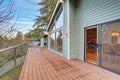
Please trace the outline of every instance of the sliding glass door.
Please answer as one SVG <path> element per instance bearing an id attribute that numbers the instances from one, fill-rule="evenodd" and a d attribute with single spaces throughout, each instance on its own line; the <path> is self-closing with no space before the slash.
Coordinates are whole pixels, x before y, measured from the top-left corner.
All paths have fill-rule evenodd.
<path id="1" fill-rule="evenodd" d="M 113 23 L 109 23 L 101 25 L 98 25 L 98 27 L 93 26 L 91 27 L 85 28 L 85 61 L 95 64 L 110 70 L 120 74 L 120 22 L 115 22 Z"/>
<path id="2" fill-rule="evenodd" d="M 101 37 L 100 35 L 101 39 L 101 66 L 105 68 L 109 69 L 118 73 L 120 73 L 120 22 L 114 22 L 116 23 L 105 24 L 101 26 Z"/>

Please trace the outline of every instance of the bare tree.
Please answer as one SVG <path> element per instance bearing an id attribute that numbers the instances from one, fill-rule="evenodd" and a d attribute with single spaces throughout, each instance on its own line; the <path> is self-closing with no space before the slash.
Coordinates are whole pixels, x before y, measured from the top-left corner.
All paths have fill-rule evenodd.
<path id="1" fill-rule="evenodd" d="M 6 0 L 8 1 L 4 0 L 0 0 L 0 25 L 3 25 L 3 23 L 8 23 L 13 17 L 15 13 L 15 0 Z"/>
<path id="2" fill-rule="evenodd" d="M 14 23 L 10 23 L 10 20 L 13 20 L 14 16 L 15 16 L 17 7 L 16 6 L 16 0 L 0 0 L 0 43 L 5 43 L 6 46 L 7 42 L 7 40 L 8 42 L 10 38 L 14 35 L 16 31 L 16 26 L 15 28 L 17 20 L 16 18 L 16 21 Z"/>
<path id="3" fill-rule="evenodd" d="M 16 3 L 15 5 L 16 0 L 0 0 L 0 35 L 1 39 L 2 37 L 7 35 L 11 33 L 16 30 L 15 28 L 16 20 L 15 23 L 12 24 L 8 22 L 13 19 L 15 14 L 16 8 Z"/>

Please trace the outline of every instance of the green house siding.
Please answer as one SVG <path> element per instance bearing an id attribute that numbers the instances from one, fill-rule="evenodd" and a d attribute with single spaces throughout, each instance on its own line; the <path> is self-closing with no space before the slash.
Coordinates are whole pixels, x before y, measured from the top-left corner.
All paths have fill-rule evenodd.
<path id="1" fill-rule="evenodd" d="M 77 41 L 77 34 L 76 29 L 77 29 L 75 25 L 76 25 L 75 22 L 76 22 L 75 19 L 75 11 L 74 2 L 75 1 L 71 0 L 69 4 L 70 4 L 70 13 L 69 11 L 70 15 L 70 19 L 69 17 L 70 24 L 69 22 L 70 31 L 70 35 L 69 33 L 70 37 L 70 56 L 71 60 L 73 58 L 78 58 L 78 54 L 79 56 L 77 49 L 78 46 L 76 45 L 77 43 L 76 39 Z"/>
<path id="2" fill-rule="evenodd" d="M 77 51 L 76 48 L 77 50 L 76 46 L 77 42 L 75 41 L 77 37 L 76 34 L 75 30 L 76 32 L 75 24 L 76 26 L 75 21 L 74 17 L 75 19 L 74 15 L 75 17 L 75 11 L 73 3 L 72 5 L 73 2 L 66 0 L 64 2 L 64 22 L 63 33 L 67 33 L 67 36 L 64 36 L 63 41 L 63 56 L 68 59 L 77 58 L 78 54 L 79 53 L 75 51 Z"/>
<path id="3" fill-rule="evenodd" d="M 70 29 L 70 55 L 71 59 L 74 58 L 78 58 L 82 60 L 84 60 L 84 28 L 90 26 L 99 24 L 115 20 L 120 19 L 120 0 L 77 0 L 76 3 L 72 3 L 73 0 L 69 0 L 71 1 L 70 6 L 70 24 L 69 22 L 70 26 L 69 25 Z"/>
<path id="4" fill-rule="evenodd" d="M 84 27 L 91 25 L 93 25 L 106 22 L 111 21 L 116 19 L 120 19 L 120 13 L 119 15 L 120 11 L 120 0 L 81 0 L 80 4 L 81 3 L 80 5 L 79 3 L 76 9 L 76 15 L 77 15 L 76 17 L 79 23 L 82 23 L 80 24 Z"/>
<path id="5" fill-rule="evenodd" d="M 107 22 L 115 20 L 120 19 L 120 0 L 77 0 L 76 3 L 72 3 L 75 1 L 71 0 L 70 0 L 70 4 L 69 5 L 70 9 L 69 14 L 69 29 L 70 29 L 69 33 L 70 41 L 69 39 L 70 46 L 69 50 L 70 50 L 69 52 L 71 60 L 73 58 L 77 58 L 83 60 L 84 60 L 84 28 L 89 26 L 96 25 Z"/>
<path id="6" fill-rule="evenodd" d="M 102 23 L 103 23 L 115 20 L 120 19 L 120 0 L 64 0 L 63 7 L 64 18 L 63 23 L 63 56 L 68 59 L 78 58 L 79 59 L 84 60 L 84 28 L 89 26 L 98 25 Z M 50 41 L 49 42 L 50 44 Z"/>

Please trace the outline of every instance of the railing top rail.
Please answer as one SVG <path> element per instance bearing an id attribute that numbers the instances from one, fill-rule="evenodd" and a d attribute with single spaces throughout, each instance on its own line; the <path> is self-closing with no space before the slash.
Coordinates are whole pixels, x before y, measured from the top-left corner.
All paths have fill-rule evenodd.
<path id="1" fill-rule="evenodd" d="M 25 43 L 18 44 L 14 46 L 13 46 L 3 49 L 0 50 L 0 53 L 4 52 L 8 50 L 13 49 L 17 47 L 27 43 L 28 42 L 23 42 Z"/>

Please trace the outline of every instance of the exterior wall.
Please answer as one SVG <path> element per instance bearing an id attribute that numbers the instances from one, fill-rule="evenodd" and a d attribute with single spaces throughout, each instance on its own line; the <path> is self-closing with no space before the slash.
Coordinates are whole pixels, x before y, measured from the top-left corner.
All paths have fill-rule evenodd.
<path id="1" fill-rule="evenodd" d="M 41 45 L 39 46 L 44 47 L 44 41 L 45 43 L 43 36 L 41 39 Z"/>
<path id="2" fill-rule="evenodd" d="M 78 38 L 78 34 L 77 30 L 78 32 L 76 25 L 75 13 L 74 0 L 64 0 L 64 10 L 63 8 L 64 12 L 64 19 L 63 23 L 64 21 L 63 34 L 67 33 L 67 36 L 64 36 L 63 41 L 63 56 L 68 59 L 78 58 L 82 55 L 79 54 L 80 50 L 80 49 L 77 48 L 81 45 L 77 44 L 79 43 L 79 40 L 77 40 Z"/>
<path id="3" fill-rule="evenodd" d="M 40 46 L 43 47 L 48 46 L 48 40 L 47 42 L 48 39 L 44 37 L 41 37 L 40 42 Z M 44 44 L 45 42 L 46 44 L 47 45 Z"/>
<path id="4" fill-rule="evenodd" d="M 74 50 L 70 51 L 73 52 L 70 54 L 76 54 L 77 57 L 78 56 L 79 59 L 84 60 L 84 28 L 90 26 L 99 24 L 115 20 L 120 19 L 120 0 L 77 0 L 75 4 L 75 15 L 73 19 L 76 22 L 74 23 L 75 25 L 76 26 L 72 25 L 70 26 L 75 28 L 74 34 L 76 35 L 73 38 L 75 39 L 76 43 L 74 43 Z M 73 28 L 72 30 L 74 30 Z M 73 46 L 72 44 L 71 46 Z M 75 53 L 79 53 L 77 54 Z"/>
<path id="5" fill-rule="evenodd" d="M 107 22 L 115 20 L 120 19 L 120 0 L 75 0 L 77 1 L 71 0 L 64 0 L 64 5 L 63 3 L 64 9 L 63 7 L 64 17 L 63 25 L 64 23 L 63 30 L 63 56 L 68 59 L 78 58 L 79 59 L 84 60 L 84 28 L 90 26 L 96 25 Z"/>
<path id="6" fill-rule="evenodd" d="M 75 4 L 74 6 L 75 2 L 74 4 L 75 1 L 74 0 L 70 0 L 70 4 L 69 2 L 70 6 L 70 14 L 69 12 L 70 16 L 69 15 L 70 18 L 69 19 L 70 23 L 69 21 L 70 35 L 70 59 L 77 58 L 79 58 L 80 54 L 79 56 L 80 49 L 79 51 L 78 48 L 80 45 L 78 45 L 78 41 L 79 42 L 77 38 L 78 38 L 77 32 L 78 34 L 76 24 L 75 18 L 76 20 L 75 15 L 76 15 L 75 12 Z"/>

